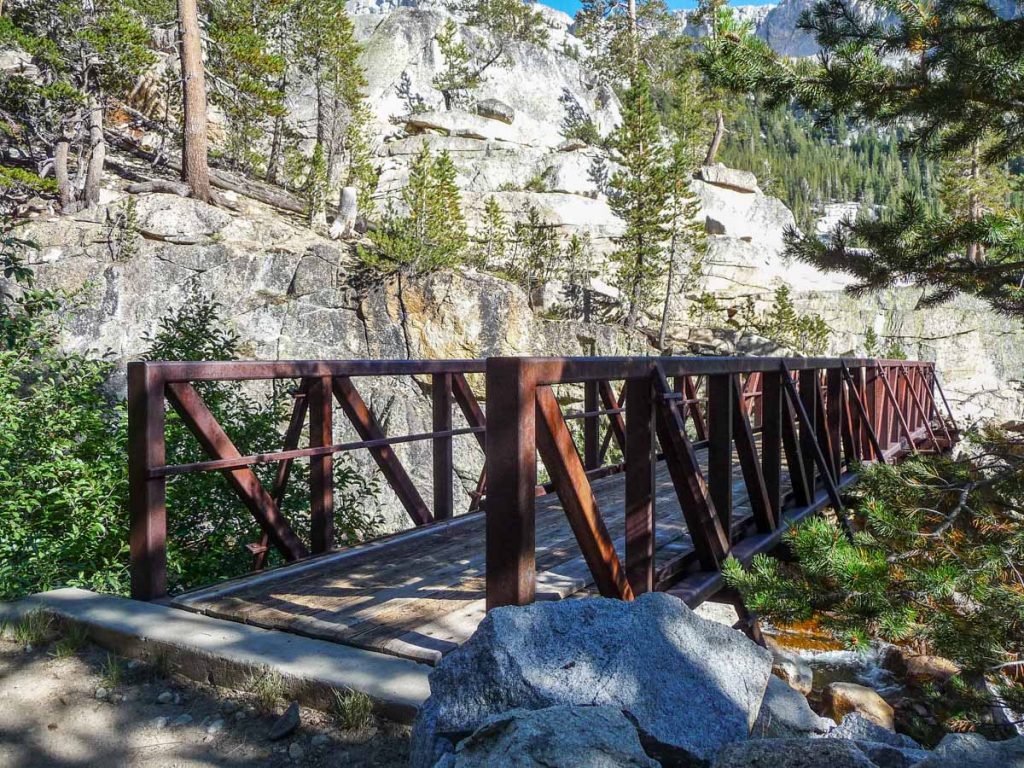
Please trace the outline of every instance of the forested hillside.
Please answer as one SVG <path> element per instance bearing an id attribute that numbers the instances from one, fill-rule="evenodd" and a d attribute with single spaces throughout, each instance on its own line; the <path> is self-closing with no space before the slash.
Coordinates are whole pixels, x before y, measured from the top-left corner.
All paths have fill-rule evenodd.
<path id="1" fill-rule="evenodd" d="M 799 228 L 812 233 L 827 203 L 858 203 L 865 215 L 875 215 L 891 201 L 906 193 L 917 194 L 934 209 L 939 208 L 940 163 L 917 150 L 901 147 L 907 132 L 899 129 L 882 129 L 866 124 L 851 126 L 839 118 L 825 126 L 816 125 L 811 115 L 799 110 L 783 107 L 767 109 L 750 100 L 734 115 L 721 157 L 729 165 L 750 170 L 757 174 L 763 188 L 781 197 L 793 211 Z"/>

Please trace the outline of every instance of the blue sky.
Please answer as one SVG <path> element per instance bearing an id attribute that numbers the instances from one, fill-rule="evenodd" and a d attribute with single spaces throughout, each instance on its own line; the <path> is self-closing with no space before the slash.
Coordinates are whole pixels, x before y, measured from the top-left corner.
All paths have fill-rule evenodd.
<path id="1" fill-rule="evenodd" d="M 578 0 L 538 0 L 542 3 L 558 9 L 572 15 L 578 10 L 580 4 Z M 696 0 L 667 0 L 668 6 L 673 9 L 687 9 L 696 7 Z M 771 2 L 776 2 L 779 0 L 737 0 L 732 4 L 741 5 L 762 5 Z"/>

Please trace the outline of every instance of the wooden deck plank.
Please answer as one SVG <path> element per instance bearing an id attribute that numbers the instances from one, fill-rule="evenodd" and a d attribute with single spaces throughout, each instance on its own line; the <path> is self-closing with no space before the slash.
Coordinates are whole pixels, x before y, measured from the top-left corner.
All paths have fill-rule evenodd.
<path id="1" fill-rule="evenodd" d="M 413 538 L 396 537 L 378 546 L 370 545 L 343 558 L 325 559 L 322 565 L 304 568 L 291 577 L 288 565 L 273 574 L 239 579 L 218 590 L 206 590 L 177 598 L 173 604 L 213 616 L 293 632 L 432 663 L 469 637 L 485 614 L 485 520 L 483 514 L 459 524 L 421 531 Z M 537 600 L 564 599 L 593 588 L 593 580 L 557 497 L 553 493 L 537 499 Z M 661 461 L 655 469 L 655 559 L 660 564 L 693 550 L 667 467 Z M 623 473 L 597 479 L 591 484 L 617 552 L 624 553 L 625 530 Z M 739 471 L 734 486 L 736 524 L 741 524 L 752 512 Z M 706 466 L 705 449 L 697 457 Z"/>

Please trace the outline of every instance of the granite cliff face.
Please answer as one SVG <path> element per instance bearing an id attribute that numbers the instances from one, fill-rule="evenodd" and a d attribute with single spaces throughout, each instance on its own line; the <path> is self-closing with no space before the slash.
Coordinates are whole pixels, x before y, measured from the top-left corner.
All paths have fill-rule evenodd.
<path id="1" fill-rule="evenodd" d="M 418 278 L 382 279 L 369 285 L 359 274 L 353 243 L 322 238 L 294 218 L 242 197 L 235 212 L 170 195 L 136 194 L 135 253 L 122 257 L 109 222 L 127 197 L 124 182 L 109 178 L 100 207 L 72 216 L 39 215 L 26 234 L 39 245 L 30 257 L 41 285 L 81 291 L 81 304 L 67 319 L 66 343 L 70 347 L 130 360 L 140 353 L 157 322 L 199 290 L 219 301 L 251 358 L 433 358 L 507 355 L 659 354 L 646 335 L 614 325 L 557 320 L 558 285 L 543 289 L 539 313 L 521 288 L 493 273 L 461 269 Z M 407 5 L 353 0 L 351 6 L 364 52 L 380 179 L 375 202 L 383 209 L 406 184 L 411 156 L 424 144 L 450 152 L 471 230 L 476 227 L 487 196 L 493 196 L 510 221 L 522 220 L 531 206 L 558 236 L 587 235 L 597 276 L 591 286 L 614 298 L 607 258 L 623 225 L 608 206 L 603 183 L 615 166 L 604 150 L 564 138 L 570 112 L 587 117 L 606 135 L 620 119 L 615 93 L 592 82 L 572 51 L 580 46 L 567 16 L 548 10 L 552 39 L 547 49 L 523 44 L 512 51 L 513 66 L 489 68 L 485 81 L 462 108 L 447 111 L 431 82 L 441 62 L 433 35 L 451 14 L 443 3 Z M 763 340 L 731 329 L 695 327 L 686 309 L 698 291 L 713 292 L 724 304 L 768 306 L 776 286 L 789 285 L 799 311 L 820 313 L 833 330 L 831 354 L 861 354 L 868 330 L 899 343 L 909 356 L 936 360 L 949 396 L 963 418 L 1020 419 L 1024 414 L 1024 336 L 1018 325 L 965 298 L 936 309 L 914 309 L 920 293 L 910 287 L 859 300 L 845 295 L 843 279 L 783 259 L 782 236 L 794 217 L 782 202 L 761 192 L 752 174 L 716 166 L 692 181 L 710 243 L 703 282 L 693 294 L 672 296 L 669 339 L 675 353 L 762 354 L 781 352 Z M 366 381 L 364 396 L 394 434 L 429 431 L 431 403 L 423 385 L 412 380 Z M 397 447 L 425 496 L 430 491 L 430 446 L 416 443 Z M 458 439 L 456 461 L 464 487 L 475 485 L 481 457 L 471 437 Z M 301 87 L 288 100 L 298 124 L 311 114 L 311 97 Z M 386 498 L 381 502 L 392 528 L 406 523 L 398 505 Z"/>

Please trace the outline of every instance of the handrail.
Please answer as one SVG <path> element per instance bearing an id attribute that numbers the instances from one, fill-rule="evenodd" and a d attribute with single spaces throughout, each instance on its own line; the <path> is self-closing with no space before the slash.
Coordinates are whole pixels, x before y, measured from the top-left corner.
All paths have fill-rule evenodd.
<path id="1" fill-rule="evenodd" d="M 936 406 L 934 365 L 927 362 L 862 358 L 617 357 L 613 358 L 488 358 L 488 439 L 485 470 L 489 485 L 486 582 L 488 607 L 533 602 L 535 573 L 535 486 L 540 454 L 600 593 L 625 599 L 652 589 L 673 589 L 694 604 L 721 587 L 721 562 L 732 553 L 745 561 L 777 544 L 786 526 L 830 503 L 844 521 L 840 491 L 850 480 L 858 462 L 890 461 L 929 440 L 935 450 L 948 448 L 954 431 Z M 591 485 L 590 444 L 581 459 L 566 425 L 577 413 L 562 414 L 550 389 L 556 385 L 605 382 L 624 379 L 624 398 L 605 412 L 626 412 L 619 437 L 625 474 L 625 552 L 616 552 Z M 655 460 L 668 467 L 694 549 L 667 563 L 656 563 L 654 532 Z M 733 465 L 737 459 L 752 513 L 745 521 L 733 518 Z M 707 450 L 707 470 L 698 462 L 696 450 Z M 592 396 L 583 414 L 599 413 Z M 792 489 L 783 494 L 783 463 Z M 932 422 L 937 420 L 946 439 L 940 442 Z"/>
<path id="2" fill-rule="evenodd" d="M 132 595 L 146 600 L 166 593 L 166 484 L 169 478 L 195 472 L 221 472 L 264 531 L 260 542 L 250 545 L 258 569 L 272 546 L 290 561 L 333 548 L 333 456 L 338 453 L 367 449 L 416 526 L 449 520 L 455 513 L 453 439 L 473 434 L 486 462 L 475 490 L 467 493 L 470 512 L 487 505 L 488 602 L 493 605 L 532 599 L 530 576 L 520 568 L 532 559 L 531 515 L 536 496 L 553 490 L 582 516 L 574 530 L 596 525 L 582 486 L 613 473 L 624 472 L 628 514 L 648 514 L 653 461 L 665 461 L 690 487 L 684 512 L 709 500 L 730 519 L 726 464 L 736 449 L 762 515 L 759 531 L 775 530 L 785 509 L 811 508 L 825 472 L 836 486 L 853 460 L 886 461 L 902 451 L 917 449 L 919 432 L 936 448 L 950 443 L 956 427 L 930 363 L 859 358 L 601 357 L 559 358 L 526 357 L 452 360 L 143 361 L 128 364 L 129 457 Z M 282 450 L 241 455 L 205 404 L 196 383 L 276 380 L 299 380 Z M 357 389 L 361 378 L 401 376 L 427 378 L 432 430 L 389 436 Z M 581 542 L 608 589 L 629 583 L 632 595 L 656 586 L 653 553 L 643 553 L 645 527 L 633 525 L 622 567 L 614 566 L 606 541 Z M 280 510 L 294 460 L 310 461 L 311 542 L 299 541 Z M 175 409 L 209 458 L 177 465 L 166 464 L 165 410 Z M 432 504 L 426 503 L 393 447 L 420 441 L 432 442 Z M 715 567 L 731 545 L 725 533 L 706 533 L 701 568 Z M 782 500 L 775 465 L 781 466 L 783 441 L 789 461 L 808 477 L 795 479 L 793 491 Z M 549 389 L 560 384 L 583 385 L 583 409 L 563 410 Z M 706 479 L 698 479 L 687 452 L 707 450 L 712 467 Z M 251 467 L 273 463 L 279 467 L 273 487 L 264 489 Z M 360 439 L 339 442 L 335 436 L 336 409 L 352 426 Z M 465 377 L 482 374 L 487 415 Z M 538 485 L 536 458 L 540 447 L 551 480 Z M 545 449 L 535 441 L 541 412 L 547 432 Z M 657 575 L 679 573 L 680 563 L 659 565 Z M 793 372 L 792 394 L 781 383 L 782 369 Z M 453 425 L 455 410 L 462 412 L 468 426 Z M 566 425 L 582 422 L 582 435 L 574 435 Z M 939 417 L 937 403 L 945 404 L 950 418 Z M 767 448 L 757 458 L 754 441 Z M 624 381 L 621 392 L 611 382 Z"/>
<path id="3" fill-rule="evenodd" d="M 301 360 L 297 361 L 133 362 L 128 365 L 130 528 L 132 596 L 153 600 L 166 594 L 166 483 L 168 478 L 196 472 L 221 471 L 264 532 L 259 542 L 250 545 L 254 569 L 262 568 L 269 548 L 277 548 L 288 561 L 327 551 L 334 546 L 333 455 L 367 449 L 415 525 L 425 525 L 454 516 L 453 438 L 472 434 L 483 449 L 486 429 L 482 410 L 465 376 L 485 372 L 484 360 Z M 299 380 L 282 449 L 242 455 L 207 407 L 194 383 L 282 380 Z M 432 431 L 390 436 L 359 394 L 357 383 L 361 378 L 384 376 L 426 377 L 430 380 Z M 294 460 L 310 461 L 311 542 L 300 542 L 280 510 Z M 165 411 L 168 405 L 177 412 L 210 458 L 177 465 L 166 464 Z M 396 445 L 423 441 L 432 442 L 433 503 L 429 507 L 393 449 Z M 334 439 L 335 403 L 360 439 L 340 442 Z M 272 488 L 263 488 L 251 467 L 277 463 L 277 477 Z M 469 424 L 462 428 L 453 424 L 453 411 L 458 407 Z M 484 481 L 473 496 L 472 507 L 478 509 Z M 309 432 L 309 446 L 298 446 L 304 430 Z"/>

